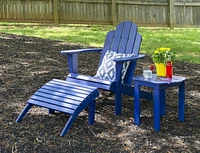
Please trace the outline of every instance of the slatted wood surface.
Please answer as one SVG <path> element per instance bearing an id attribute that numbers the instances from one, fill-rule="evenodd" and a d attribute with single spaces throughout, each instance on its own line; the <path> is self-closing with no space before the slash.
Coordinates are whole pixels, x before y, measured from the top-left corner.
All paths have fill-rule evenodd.
<path id="1" fill-rule="evenodd" d="M 55 79 L 43 85 L 39 90 L 38 90 L 33 94 L 27 102 L 27 104 L 20 114 L 16 120 L 16 122 L 20 122 L 33 105 L 37 105 L 41 107 L 47 108 L 49 109 L 49 113 L 53 113 L 55 110 L 66 113 L 70 114 L 70 117 L 68 121 L 62 131 L 60 135 L 60 136 L 64 136 L 78 116 L 82 110 L 89 106 L 89 112 L 88 121 L 89 125 L 94 123 L 95 115 L 95 99 L 99 94 L 97 88 L 70 82 L 56 79 Z"/>
<path id="2" fill-rule="evenodd" d="M 93 96 L 93 100 L 94 99 L 98 96 L 98 93 L 97 88 L 88 86 L 80 85 L 81 84 L 72 83 L 60 80 L 54 79 L 43 86 L 36 92 L 34 93 L 28 101 L 28 103 L 51 109 L 56 110 L 70 114 L 73 114 L 75 110 L 79 107 L 80 107 L 81 103 L 87 102 L 88 98 L 88 96 Z M 88 103 L 90 102 L 92 101 L 88 101 Z"/>

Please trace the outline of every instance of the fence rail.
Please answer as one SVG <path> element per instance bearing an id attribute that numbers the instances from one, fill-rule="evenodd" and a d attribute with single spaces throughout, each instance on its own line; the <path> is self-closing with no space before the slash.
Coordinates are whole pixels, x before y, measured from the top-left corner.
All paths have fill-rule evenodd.
<path id="1" fill-rule="evenodd" d="M 70 23 L 91 24 L 106 24 L 115 25 L 121 21 L 130 20 L 142 26 L 162 26 L 174 28 L 175 27 L 200 27 L 200 20 L 199 16 L 200 12 L 200 0 L 0 0 L 0 22 L 28 22 L 51 23 L 59 24 L 63 23 L 70 24 Z"/>

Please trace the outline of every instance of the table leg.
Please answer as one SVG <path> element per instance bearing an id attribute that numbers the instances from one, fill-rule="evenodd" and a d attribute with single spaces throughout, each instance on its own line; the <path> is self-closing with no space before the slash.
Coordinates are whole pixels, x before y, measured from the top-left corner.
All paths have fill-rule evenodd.
<path id="1" fill-rule="evenodd" d="M 161 111 L 160 109 L 161 113 L 160 111 L 161 114 L 159 115 L 163 116 L 166 115 L 166 104 L 165 93 L 165 89 L 161 89 L 163 90 L 160 90 L 160 105 Z"/>
<path id="2" fill-rule="evenodd" d="M 179 120 L 183 122 L 184 121 L 184 117 L 185 103 L 185 80 L 184 82 L 183 80 L 182 85 L 179 86 Z"/>
<path id="3" fill-rule="evenodd" d="M 154 128 L 156 131 L 160 131 L 160 89 L 159 85 L 156 85 L 154 88 Z"/>
<path id="4" fill-rule="evenodd" d="M 135 80 L 134 85 L 134 124 L 139 125 L 140 125 L 140 86 Z"/>

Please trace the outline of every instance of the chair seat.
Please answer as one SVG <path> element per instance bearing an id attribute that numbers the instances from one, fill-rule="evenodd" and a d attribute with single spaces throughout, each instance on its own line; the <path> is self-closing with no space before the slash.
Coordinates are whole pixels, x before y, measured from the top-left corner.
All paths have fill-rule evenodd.
<path id="1" fill-rule="evenodd" d="M 96 78 L 91 76 L 89 76 L 78 74 L 70 73 L 67 78 L 66 80 L 72 82 L 81 84 L 90 86 L 97 87 L 97 88 L 111 91 L 115 91 L 116 83 L 116 82 L 111 81 L 103 79 Z"/>

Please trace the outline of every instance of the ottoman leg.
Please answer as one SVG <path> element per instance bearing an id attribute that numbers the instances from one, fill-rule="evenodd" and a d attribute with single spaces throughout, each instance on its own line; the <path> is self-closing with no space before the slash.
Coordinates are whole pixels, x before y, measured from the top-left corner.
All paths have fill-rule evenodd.
<path id="1" fill-rule="evenodd" d="M 48 113 L 50 114 L 54 114 L 56 112 L 52 109 L 48 109 Z"/>
<path id="2" fill-rule="evenodd" d="M 77 117 L 79 115 L 76 113 L 72 115 L 71 115 L 65 126 L 62 131 L 60 135 L 61 136 L 63 137 L 67 132 Z"/>
<path id="3" fill-rule="evenodd" d="M 89 107 L 88 118 L 88 124 L 93 124 L 95 119 L 95 99 L 94 101 L 90 103 Z"/>
<path id="4" fill-rule="evenodd" d="M 16 120 L 16 122 L 20 122 L 23 118 L 33 105 L 28 103 L 21 113 Z"/>

